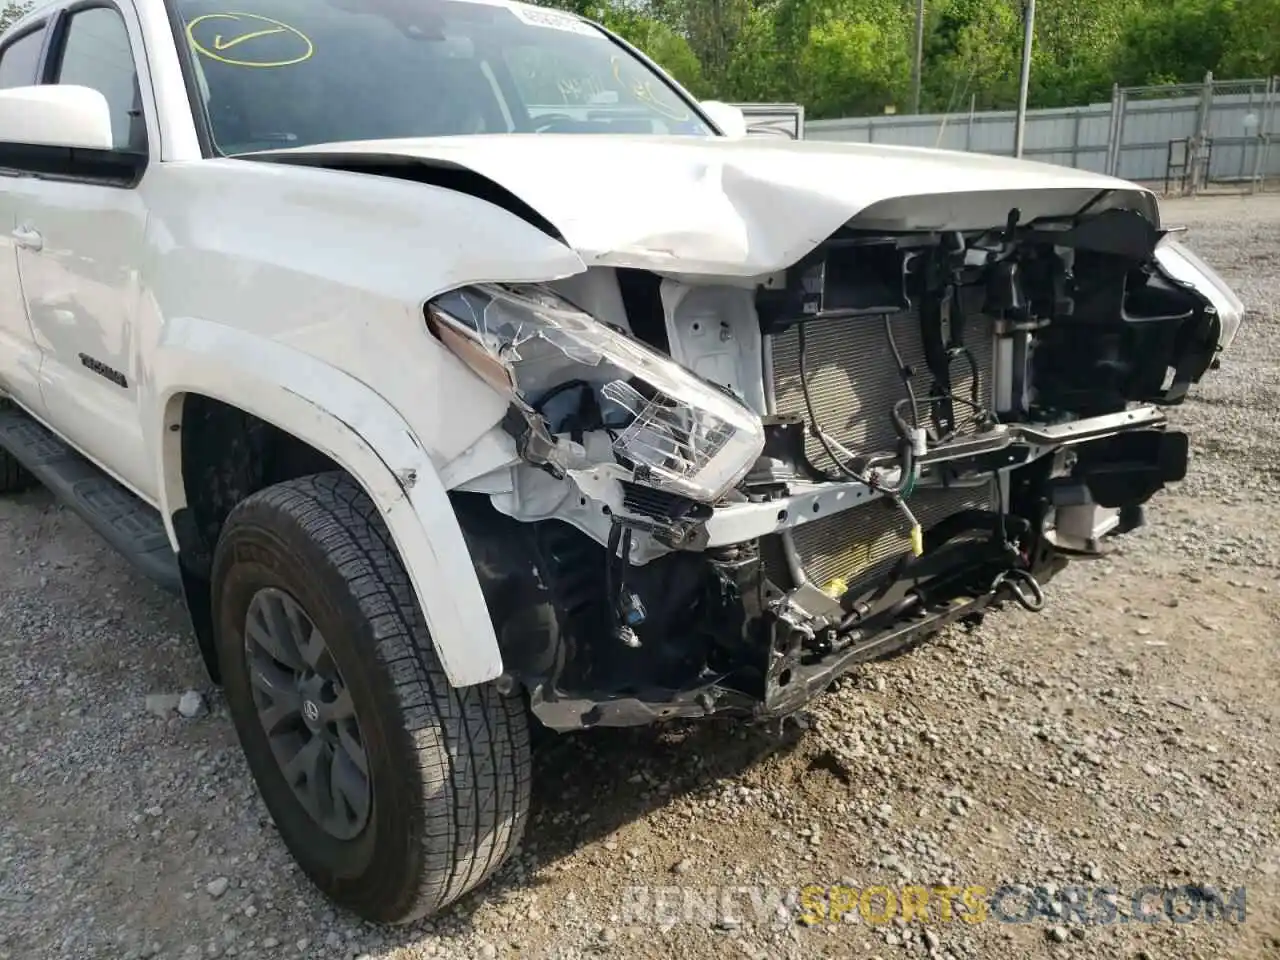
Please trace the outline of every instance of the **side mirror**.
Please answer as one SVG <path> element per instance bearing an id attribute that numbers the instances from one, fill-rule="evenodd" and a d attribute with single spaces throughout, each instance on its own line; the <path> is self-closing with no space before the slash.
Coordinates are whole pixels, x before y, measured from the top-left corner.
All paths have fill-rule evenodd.
<path id="1" fill-rule="evenodd" d="M 700 105 L 713 122 L 727 138 L 744 138 L 747 134 L 747 124 L 745 116 L 740 108 L 720 101 L 703 101 Z"/>
<path id="2" fill-rule="evenodd" d="M 41 85 L 0 90 L 0 143 L 16 143 L 56 147 L 111 151 L 115 147 L 109 106 L 103 94 L 91 88 L 71 85 Z"/>

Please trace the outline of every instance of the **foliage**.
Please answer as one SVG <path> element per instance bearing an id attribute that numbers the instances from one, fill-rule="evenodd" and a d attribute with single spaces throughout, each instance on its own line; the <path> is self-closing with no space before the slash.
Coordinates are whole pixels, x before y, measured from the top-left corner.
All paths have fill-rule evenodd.
<path id="1" fill-rule="evenodd" d="M 1016 99 L 1020 63 L 1022 26 L 1019 11 L 1008 0 L 946 0 L 936 4 L 928 23 L 922 84 L 923 89 L 922 110 L 948 112 L 967 108 L 972 96 L 976 109 L 997 109 Z"/>
<path id="2" fill-rule="evenodd" d="M 647 54 L 681 84 L 697 96 L 707 92 L 702 65 L 687 40 L 668 24 L 660 20 L 642 15 L 631 8 L 619 6 L 591 11 L 607 27 Z"/>
<path id="3" fill-rule="evenodd" d="M 1117 81 L 1123 84 L 1185 83 L 1200 80 L 1223 60 L 1236 6 L 1235 0 L 1169 0 L 1165 5 L 1145 7 L 1136 11 L 1130 19 L 1120 44 L 1116 61 Z"/>
<path id="4" fill-rule="evenodd" d="M 797 59 L 799 69 L 798 98 L 818 116 L 875 112 L 894 102 L 896 94 L 901 92 L 904 71 L 909 74 L 907 52 L 899 38 L 875 22 L 836 14 L 811 27 Z"/>
<path id="5" fill-rule="evenodd" d="M 1238 0 L 1234 13 L 1229 19 L 1229 34 L 1223 58 L 1215 69 L 1215 75 L 1221 74 L 1222 78 L 1280 76 L 1280 0 Z"/>
<path id="6" fill-rule="evenodd" d="M 916 0 L 538 0 L 595 19 L 644 51 L 696 96 L 742 102 L 799 102 L 812 118 L 909 110 Z M 1218 80 L 1280 75 L 1280 0 L 1038 0 L 1029 100 L 1032 106 L 1060 106 L 1108 100 L 1113 82 L 1124 85 L 1199 82 L 1210 70 Z M 1010 108 L 1016 103 L 1022 40 L 1022 0 L 927 0 L 921 106 L 926 112 L 964 112 L 972 102 L 978 109 Z M 0 12 L 0 30 L 30 9 L 30 0 L 5 0 Z"/>
<path id="7" fill-rule="evenodd" d="M 541 0 L 596 18 L 641 48 L 698 95 L 742 102 L 778 101 L 803 103 L 812 117 L 907 111 L 910 106 L 915 0 Z M 1113 85 L 1200 81 L 1209 70 L 1219 79 L 1280 75 L 1280 0 L 1038 0 L 1030 92 L 1031 106 L 1059 106 L 1108 100 Z M 1016 103 L 1023 28 L 1023 0 L 927 0 L 921 110 L 961 113 L 973 102 L 978 109 L 1010 108 Z"/>

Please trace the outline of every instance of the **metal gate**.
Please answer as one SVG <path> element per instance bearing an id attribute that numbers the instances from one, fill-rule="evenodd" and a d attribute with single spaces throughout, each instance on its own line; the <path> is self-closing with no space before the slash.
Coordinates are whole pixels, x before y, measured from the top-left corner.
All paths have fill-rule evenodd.
<path id="1" fill-rule="evenodd" d="M 1267 188 L 1271 162 L 1271 142 L 1276 132 L 1276 102 L 1280 97 L 1280 79 L 1215 81 L 1210 73 L 1202 83 L 1113 89 L 1106 171 L 1124 179 L 1163 183 L 1166 193 L 1195 194 L 1210 189 L 1253 193 Z"/>

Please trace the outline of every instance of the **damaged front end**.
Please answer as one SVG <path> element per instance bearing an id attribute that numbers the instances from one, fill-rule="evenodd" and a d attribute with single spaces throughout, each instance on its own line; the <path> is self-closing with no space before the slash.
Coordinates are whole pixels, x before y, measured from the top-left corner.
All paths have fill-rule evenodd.
<path id="1" fill-rule="evenodd" d="M 1043 586 L 1069 557 L 1098 556 L 1106 538 L 1141 526 L 1143 503 L 1186 472 L 1187 438 L 1168 428 L 1160 408 L 1181 402 L 1235 333 L 1241 306 L 1218 278 L 1135 211 L 1110 210 L 1023 225 L 1017 210 L 989 231 L 860 230 L 855 220 L 783 272 L 742 281 L 597 266 L 568 281 L 544 285 L 479 285 L 449 292 L 427 304 L 427 326 L 444 345 L 510 402 L 505 421 L 450 468 L 454 501 L 497 630 L 508 683 L 527 687 L 536 716 L 556 730 L 722 713 L 771 718 L 792 713 L 844 671 L 1007 600 L 1037 611 L 1045 604 Z"/>

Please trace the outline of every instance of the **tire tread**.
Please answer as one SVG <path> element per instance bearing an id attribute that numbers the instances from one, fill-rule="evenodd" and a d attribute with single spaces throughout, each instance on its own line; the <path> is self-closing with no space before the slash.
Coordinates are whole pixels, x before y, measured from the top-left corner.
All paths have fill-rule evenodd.
<path id="1" fill-rule="evenodd" d="M 7 450 L 0 449 L 0 494 L 19 493 L 35 487 L 40 482 Z M 11 410 L 17 408 L 11 399 L 5 398 L 0 398 L 0 410 Z"/>
<path id="2" fill-rule="evenodd" d="M 393 911 L 396 922 L 409 922 L 439 911 L 488 879 L 520 844 L 527 820 L 531 779 L 530 745 L 525 713 L 515 697 L 502 695 L 493 684 L 452 688 L 431 645 L 429 633 L 406 572 L 376 507 L 355 481 L 344 473 L 325 473 L 281 483 L 258 492 L 237 507 L 237 511 L 250 502 L 290 515 L 324 551 L 367 617 L 378 655 L 392 682 L 426 797 L 442 792 L 452 800 L 452 813 L 437 812 L 418 825 L 423 861 L 417 890 Z"/>
<path id="3" fill-rule="evenodd" d="M 7 451 L 0 451 L 0 494 L 5 494 L 21 492 L 29 489 L 37 485 L 37 479 Z"/>

